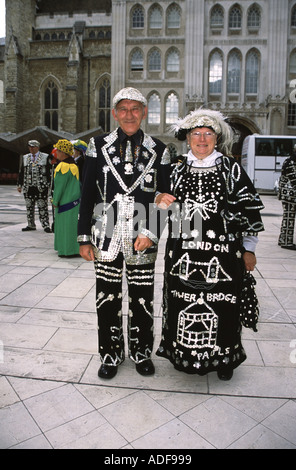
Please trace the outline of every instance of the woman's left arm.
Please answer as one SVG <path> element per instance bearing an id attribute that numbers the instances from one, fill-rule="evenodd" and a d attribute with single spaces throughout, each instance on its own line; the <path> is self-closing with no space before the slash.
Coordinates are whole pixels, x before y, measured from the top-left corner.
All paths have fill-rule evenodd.
<path id="1" fill-rule="evenodd" d="M 257 261 L 255 253 L 247 251 L 245 251 L 243 255 L 244 265 L 245 263 L 245 269 L 248 271 L 254 271 Z"/>
<path id="2" fill-rule="evenodd" d="M 245 265 L 246 270 L 249 271 L 253 271 L 255 267 L 257 262 L 255 253 L 256 247 L 259 241 L 257 236 L 245 234 L 243 237 L 243 247 L 244 251 L 243 258 Z"/>

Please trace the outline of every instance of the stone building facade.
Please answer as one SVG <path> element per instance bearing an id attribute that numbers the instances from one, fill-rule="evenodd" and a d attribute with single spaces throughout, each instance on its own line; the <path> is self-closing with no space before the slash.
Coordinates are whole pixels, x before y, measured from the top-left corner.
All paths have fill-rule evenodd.
<path id="1" fill-rule="evenodd" d="M 1 126 L 4 132 L 19 132 L 38 126 L 47 126 L 55 130 L 76 134 L 92 127 L 98 127 L 97 113 L 100 83 L 105 75 L 110 83 L 111 59 L 111 1 L 65 2 L 25 0 L 11 0 L 6 3 L 7 30 L 4 69 L 5 97 L 5 120 L 1 121 Z M 87 11 L 87 5 L 91 8 L 96 4 L 102 5 L 103 10 Z M 85 5 L 83 11 L 75 11 L 75 3 Z M 59 11 L 61 3 L 65 11 Z"/>
<path id="2" fill-rule="evenodd" d="M 113 0 L 112 5 L 112 92 L 124 85 L 133 85 L 139 87 L 147 97 L 151 110 L 146 123 L 146 129 L 181 151 L 180 144 L 171 141 L 167 130 L 178 114 L 182 116 L 192 109 L 202 106 L 218 109 L 228 116 L 237 134 L 238 141 L 233 152 L 240 155 L 243 138 L 249 134 L 295 134 L 295 105 L 290 102 L 291 82 L 295 78 L 296 50 L 296 2 L 291 0 L 251 0 L 237 1 L 189 0 L 152 2 L 147 0 L 139 3 L 129 0 Z"/>
<path id="3" fill-rule="evenodd" d="M 197 107 L 204 106 L 220 110 L 227 115 L 237 133 L 238 142 L 233 151 L 239 155 L 243 138 L 249 134 L 296 134 L 296 0 L 164 0 L 160 1 L 104 0 L 8 0 L 6 4 L 6 45 L 0 44 L 0 156 L 9 151 L 19 152 L 27 137 L 28 131 L 46 135 L 42 146 L 49 148 L 56 137 L 84 137 L 86 141 L 93 132 L 110 131 L 115 125 L 110 115 L 112 96 L 123 86 L 138 87 L 148 99 L 148 116 L 144 124 L 144 130 L 163 140 L 170 148 L 172 153 L 183 151 L 182 147 L 169 132 L 170 125 L 176 118 Z"/>

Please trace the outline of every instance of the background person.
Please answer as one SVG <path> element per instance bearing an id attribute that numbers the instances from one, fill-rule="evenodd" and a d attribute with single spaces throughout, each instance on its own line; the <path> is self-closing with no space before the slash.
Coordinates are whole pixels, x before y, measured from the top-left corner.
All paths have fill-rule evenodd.
<path id="1" fill-rule="evenodd" d="M 77 232 L 78 216 L 80 204 L 80 193 L 79 170 L 73 159 L 73 144 L 69 141 L 65 139 L 61 139 L 55 145 L 56 153 L 56 157 L 59 162 L 54 173 L 54 180 L 53 203 L 55 213 L 54 224 L 54 248 L 58 253 L 59 256 L 72 256 L 79 255 L 79 245 L 77 241 Z"/>
<path id="2" fill-rule="evenodd" d="M 51 166 L 49 160 L 49 155 L 39 151 L 40 143 L 36 140 L 30 140 L 28 143 L 30 153 L 23 155 L 17 184 L 17 188 L 19 192 L 23 191 L 26 206 L 28 226 L 22 229 L 23 232 L 36 230 L 35 217 L 35 206 L 37 202 L 40 222 L 45 232 L 52 233 L 49 225 L 48 202 L 48 193 L 51 180 Z"/>
<path id="3" fill-rule="evenodd" d="M 54 176 L 55 170 L 59 162 L 57 159 L 57 149 L 53 148 L 49 156 L 49 160 L 51 165 L 51 179 L 49 191 L 50 198 L 52 210 L 52 223 L 51 228 L 53 233 L 54 231 L 54 218 L 55 216 L 54 211 L 54 207 L 52 203 L 53 198 L 54 184 Z"/>
<path id="4" fill-rule="evenodd" d="M 293 250 L 296 250 L 296 246 L 294 242 L 295 216 L 296 212 L 296 147 L 295 145 L 293 151 L 290 157 L 286 159 L 283 165 L 279 185 L 279 198 L 282 202 L 283 210 L 283 215 L 279 239 L 278 243 L 281 248 Z"/>
<path id="5" fill-rule="evenodd" d="M 73 158 L 79 169 L 79 178 L 82 186 L 83 170 L 85 156 L 85 153 L 87 149 L 87 143 L 79 139 L 75 141 L 74 140 L 73 146 L 74 144 L 74 151 Z"/>

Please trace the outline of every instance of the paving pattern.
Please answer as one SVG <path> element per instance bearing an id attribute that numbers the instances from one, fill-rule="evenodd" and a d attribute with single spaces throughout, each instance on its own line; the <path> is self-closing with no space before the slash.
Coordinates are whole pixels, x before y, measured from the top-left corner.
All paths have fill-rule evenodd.
<path id="1" fill-rule="evenodd" d="M 255 274 L 260 305 L 259 332 L 243 329 L 243 341 L 248 357 L 247 361 L 235 371 L 232 381 L 222 383 L 214 372 L 205 377 L 192 376 L 176 371 L 168 361 L 153 356 L 157 374 L 151 378 L 138 375 L 133 364 L 128 358 L 113 379 L 107 382 L 96 376 L 100 364 L 97 352 L 97 339 L 95 306 L 95 283 L 93 265 L 79 258 L 59 258 L 53 248 L 53 234 L 46 234 L 37 221 L 37 231 L 23 233 L 20 229 L 26 225 L 26 215 L 23 197 L 17 193 L 15 186 L 0 186 L 0 448 L 27 449 L 91 448 L 102 449 L 235 449 L 296 449 L 296 252 L 282 249 L 277 245 L 282 213 L 281 204 L 275 196 L 263 196 L 265 232 L 261 234 L 257 254 L 258 263 Z M 162 280 L 165 238 L 160 243 L 157 265 L 155 296 L 155 350 L 160 341 Z M 125 287 L 124 300 L 126 323 L 127 295 Z"/>

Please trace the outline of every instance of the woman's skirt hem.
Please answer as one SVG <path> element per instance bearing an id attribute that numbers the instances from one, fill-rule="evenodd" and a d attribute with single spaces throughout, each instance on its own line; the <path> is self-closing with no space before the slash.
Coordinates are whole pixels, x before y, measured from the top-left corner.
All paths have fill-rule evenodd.
<path id="1" fill-rule="evenodd" d="M 234 369 L 243 363 L 247 358 L 244 348 L 241 345 L 240 348 L 235 350 L 231 354 L 223 356 L 215 357 L 217 356 L 210 357 L 208 360 L 189 362 L 172 356 L 169 352 L 170 351 L 166 351 L 161 347 L 156 351 L 156 355 L 164 358 L 169 360 L 173 364 L 175 369 L 182 372 L 193 375 L 195 374 L 201 376 L 203 376 L 211 372 L 222 370 L 226 367 Z"/>

